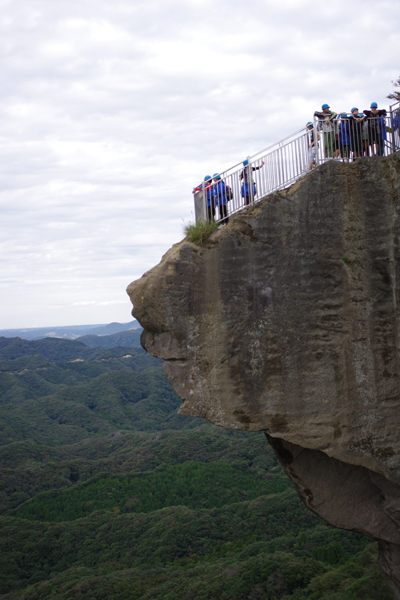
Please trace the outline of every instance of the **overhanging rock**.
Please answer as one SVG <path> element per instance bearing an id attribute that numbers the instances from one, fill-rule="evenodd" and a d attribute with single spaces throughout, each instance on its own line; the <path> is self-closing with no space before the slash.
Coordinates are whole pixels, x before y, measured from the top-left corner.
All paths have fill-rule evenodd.
<path id="1" fill-rule="evenodd" d="M 235 216 L 228 225 L 215 233 L 200 247 L 185 241 L 174 246 L 163 258 L 161 263 L 127 288 L 134 306 L 133 314 L 144 328 L 142 344 L 150 353 L 163 359 L 165 374 L 183 403 L 180 414 L 203 417 L 218 425 L 234 429 L 265 431 L 307 505 L 336 526 L 357 530 L 381 540 L 381 565 L 391 584 L 396 598 L 400 598 L 398 545 L 400 541 L 400 395 L 399 391 L 400 259 L 400 159 L 397 154 L 387 158 L 363 159 L 351 164 L 327 163 L 286 191 L 274 194 Z M 356 523 L 351 509 L 340 518 L 340 509 L 321 498 L 310 507 L 305 488 L 317 499 L 317 481 L 301 482 L 305 475 L 304 461 L 330 485 L 339 479 L 359 482 L 352 491 L 349 482 L 348 495 L 358 493 L 365 518 Z M 289 468 L 281 451 L 289 449 L 295 458 Z"/>

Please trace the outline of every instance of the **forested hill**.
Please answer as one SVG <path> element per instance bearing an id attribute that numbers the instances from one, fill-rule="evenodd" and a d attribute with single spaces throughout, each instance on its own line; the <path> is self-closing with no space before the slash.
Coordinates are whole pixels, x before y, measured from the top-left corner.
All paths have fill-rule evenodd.
<path id="1" fill-rule="evenodd" d="M 140 326 L 138 329 L 120 332 L 110 335 L 86 335 L 76 339 L 81 342 L 82 342 L 86 345 L 92 347 L 104 347 L 127 346 L 136 346 L 140 347 L 140 337 L 143 329 Z"/>
<path id="2" fill-rule="evenodd" d="M 164 378 L 161 363 L 144 352 L 131 337 L 129 346 L 115 346 L 117 335 L 88 337 L 87 344 L 53 338 L 33 341 L 0 337 L 0 598 L 8 600 L 38 600 L 44 598 L 113 600 L 150 599 L 270 600 L 342 599 L 387 600 L 391 597 L 377 569 L 375 546 L 362 537 L 328 527 L 304 507 L 276 460 L 262 433 L 250 434 L 219 429 L 202 420 L 177 416 L 180 401 Z"/>

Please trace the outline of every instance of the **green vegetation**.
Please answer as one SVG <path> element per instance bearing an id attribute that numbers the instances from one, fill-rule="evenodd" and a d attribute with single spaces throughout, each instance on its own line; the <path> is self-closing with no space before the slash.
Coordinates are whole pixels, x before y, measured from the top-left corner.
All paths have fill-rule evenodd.
<path id="1" fill-rule="evenodd" d="M 342 258 L 343 262 L 353 268 L 357 264 L 357 260 L 354 259 L 350 259 L 350 258 L 346 256 Z"/>
<path id="2" fill-rule="evenodd" d="M 188 240 L 189 241 L 198 245 L 202 244 L 206 239 L 208 239 L 213 232 L 218 229 L 218 224 L 214 221 L 199 221 L 193 225 L 193 223 L 185 224 L 184 227 L 184 233 Z"/>
<path id="3" fill-rule="evenodd" d="M 252 434 L 219 429 L 200 419 L 188 419 L 175 414 L 180 402 L 164 378 L 160 363 L 136 347 L 87 347 L 81 343 L 55 339 L 30 342 L 0 339 L 0 596 L 5 600 L 41 600 L 47 598 L 109 600 L 191 600 L 195 598 L 209 600 L 388 600 L 392 598 L 377 568 L 377 547 L 366 538 L 330 527 L 303 506 L 261 432 Z"/>
<path id="4" fill-rule="evenodd" d="M 175 465 L 146 474 L 124 475 L 98 478 L 82 486 L 76 487 L 66 492 L 47 493 L 22 506 L 16 513 L 17 517 L 26 519 L 57 522 L 81 518 L 95 510 L 106 509 L 114 510 L 119 514 L 123 512 L 145 513 L 171 506 L 183 505 L 189 508 L 214 508 L 248 499 L 254 499 L 266 494 L 281 492 L 292 485 L 284 478 L 275 477 L 265 481 L 241 466 L 235 467 L 225 463 L 209 463 L 189 462 L 182 465 Z"/>
<path id="5" fill-rule="evenodd" d="M 219 509 L 195 511 L 182 507 L 172 507 L 146 514 L 119 515 L 112 512 L 97 512 L 86 518 L 68 523 L 38 523 L 4 517 L 0 518 L 0 547 L 4 576 L 0 591 L 5 599 L 58 597 L 121 598 L 169 598 L 245 599 L 250 598 L 292 599 L 326 598 L 384 600 L 391 598 L 377 569 L 375 547 L 358 536 L 335 530 L 315 521 L 315 517 L 303 507 L 293 490 L 283 494 L 226 506 Z M 334 565 L 312 557 L 313 549 L 334 546 L 341 548 L 339 560 Z M 382 595 L 367 595 L 378 589 Z"/>
<path id="6" fill-rule="evenodd" d="M 166 381 L 159 361 L 138 348 L 87 348 L 82 343 L 63 340 L 41 340 L 43 346 L 38 349 L 38 342 L 19 341 L 0 348 L 0 446 L 27 439 L 42 444 L 60 445 L 75 443 L 90 437 L 114 433 L 119 429 L 131 431 L 151 431 L 189 427 L 195 422 L 176 415 L 176 409 L 182 404 Z M 18 348 L 23 353 L 22 357 L 15 357 Z M 33 354 L 39 351 L 43 354 Z"/>

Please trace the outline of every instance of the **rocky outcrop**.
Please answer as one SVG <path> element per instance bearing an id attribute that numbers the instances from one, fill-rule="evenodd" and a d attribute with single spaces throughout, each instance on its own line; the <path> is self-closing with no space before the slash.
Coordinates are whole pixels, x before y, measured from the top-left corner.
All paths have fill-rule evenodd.
<path id="1" fill-rule="evenodd" d="M 399 365 L 400 285 L 400 157 L 396 155 L 386 158 L 363 159 L 351 164 L 327 163 L 284 192 L 275 193 L 235 216 L 200 247 L 183 240 L 164 256 L 161 263 L 127 288 L 134 306 L 133 314 L 144 328 L 141 344 L 152 354 L 164 359 L 164 373 L 183 402 L 180 414 L 205 418 L 216 424 L 233 429 L 264 430 L 289 476 L 295 483 L 301 497 L 310 508 L 332 524 L 369 535 L 380 541 L 380 563 L 396 597 L 400 599 L 400 422 Z"/>

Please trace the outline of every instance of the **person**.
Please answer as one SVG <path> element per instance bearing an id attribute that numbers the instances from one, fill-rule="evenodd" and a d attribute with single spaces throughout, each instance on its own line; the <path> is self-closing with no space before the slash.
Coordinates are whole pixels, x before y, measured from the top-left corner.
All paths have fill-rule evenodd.
<path id="1" fill-rule="evenodd" d="M 315 137 L 314 126 L 312 122 L 307 122 L 306 127 L 307 131 L 309 132 L 307 137 L 308 149 L 308 168 L 310 171 L 315 163 L 316 149 L 317 144 L 315 144 Z M 321 139 L 317 132 L 317 140 Z"/>
<path id="2" fill-rule="evenodd" d="M 386 136 L 386 119 L 387 113 L 385 109 L 378 110 L 378 105 L 375 101 L 371 103 L 370 111 L 363 111 L 367 118 L 368 125 L 369 143 L 372 150 L 372 154 L 376 153 L 377 155 L 382 156 L 384 155 L 384 151 Z M 376 147 L 376 152 L 374 152 L 374 144 Z"/>
<path id="3" fill-rule="evenodd" d="M 350 150 L 350 126 L 349 119 L 346 113 L 341 113 L 340 118 L 340 122 L 338 131 L 339 149 L 340 154 L 345 162 L 349 162 Z"/>
<path id="4" fill-rule="evenodd" d="M 213 186 L 213 195 L 215 199 L 215 203 L 219 210 L 219 218 L 222 224 L 228 223 L 228 219 L 227 204 L 228 202 L 226 185 L 221 179 L 220 173 L 215 173 L 213 176 L 214 183 Z"/>
<path id="5" fill-rule="evenodd" d="M 316 111 L 313 116 L 319 118 L 319 125 L 318 129 L 323 132 L 324 146 L 324 152 L 325 158 L 337 158 L 339 151 L 336 147 L 335 138 L 335 130 L 333 122 L 336 116 L 336 113 L 330 110 L 330 106 L 326 103 L 321 106 L 322 112 Z"/>
<path id="6" fill-rule="evenodd" d="M 367 155 L 372 155 L 379 154 L 380 140 L 380 125 L 379 121 L 380 111 L 378 111 L 378 105 L 376 102 L 372 102 L 370 106 L 370 110 L 365 110 L 364 113 L 366 117 L 367 137 L 368 137 L 365 150 Z M 372 149 L 370 154 L 369 147 Z"/>
<path id="7" fill-rule="evenodd" d="M 239 177 L 243 182 L 241 190 L 241 194 L 245 201 L 245 205 L 248 206 L 252 200 L 253 202 L 257 191 L 256 185 L 252 177 L 252 172 L 261 169 L 264 164 L 264 160 L 260 165 L 256 167 L 251 167 L 247 158 L 243 163 L 244 168 L 241 172 Z"/>
<path id="8" fill-rule="evenodd" d="M 215 221 L 215 205 L 214 192 L 212 182 L 212 178 L 209 174 L 204 177 L 205 191 L 207 202 L 207 211 L 208 221 Z"/>
<path id="9" fill-rule="evenodd" d="M 351 109 L 350 126 L 350 148 L 353 154 L 353 161 L 363 156 L 363 123 L 366 117 L 362 114 L 363 113 L 359 114 L 359 110 L 356 106 Z"/>

